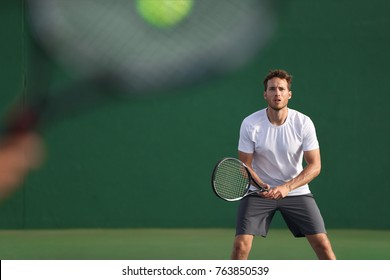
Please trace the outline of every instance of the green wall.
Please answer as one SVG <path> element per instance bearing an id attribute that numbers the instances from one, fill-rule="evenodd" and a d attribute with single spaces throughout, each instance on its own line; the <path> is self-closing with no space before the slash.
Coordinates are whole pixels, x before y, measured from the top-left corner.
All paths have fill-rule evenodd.
<path id="1" fill-rule="evenodd" d="M 223 156 L 236 156 L 239 126 L 245 116 L 265 106 L 262 96 L 262 79 L 271 68 L 285 68 L 294 75 L 293 96 L 289 106 L 309 115 L 315 122 L 321 147 L 323 167 L 321 175 L 310 185 L 329 228 L 390 228 L 388 199 L 390 192 L 387 171 L 389 164 L 389 110 L 390 92 L 388 85 L 390 54 L 390 16 L 390 4 L 388 0 L 367 1 L 359 0 L 321 1 L 300 0 L 296 1 L 281 1 L 279 7 L 279 25 L 271 41 L 259 55 L 248 65 L 236 72 L 192 87 L 183 92 L 179 90 L 164 96 L 122 100 L 75 117 L 62 120 L 44 133 L 48 154 L 45 166 L 30 175 L 21 190 L 11 198 L 0 205 L 0 228 L 170 227 L 234 227 L 236 203 L 224 202 L 214 197 L 210 185 L 210 175 L 215 162 Z M 0 48 L 1 112 L 5 111 L 7 105 L 21 88 L 22 46 L 20 0 L 1 4 L 0 20 L 1 42 Z M 281 217 L 277 217 L 274 226 L 284 227 Z"/>

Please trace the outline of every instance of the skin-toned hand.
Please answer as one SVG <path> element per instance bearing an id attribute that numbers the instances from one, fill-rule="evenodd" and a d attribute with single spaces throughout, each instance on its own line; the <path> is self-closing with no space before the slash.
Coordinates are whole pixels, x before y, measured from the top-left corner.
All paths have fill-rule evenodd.
<path id="1" fill-rule="evenodd" d="M 286 185 L 282 185 L 271 189 L 270 188 L 268 192 L 265 192 L 261 193 L 261 196 L 265 198 L 278 200 L 283 198 L 287 196 L 287 195 L 290 191 L 289 187 Z"/>
<path id="2" fill-rule="evenodd" d="M 0 199 L 2 200 L 8 197 L 19 188 L 30 171 L 41 166 L 44 156 L 44 149 L 41 137 L 36 132 L 25 132 L 21 134 L 8 136 L 0 141 Z"/>

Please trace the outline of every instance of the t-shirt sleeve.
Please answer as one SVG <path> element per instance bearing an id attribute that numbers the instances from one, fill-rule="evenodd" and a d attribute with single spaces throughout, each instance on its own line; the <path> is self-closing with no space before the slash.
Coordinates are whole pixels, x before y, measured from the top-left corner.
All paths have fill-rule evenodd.
<path id="1" fill-rule="evenodd" d="M 316 132 L 314 124 L 310 118 L 307 118 L 307 119 L 303 127 L 303 151 L 308 151 L 316 149 L 320 148 L 319 147 L 319 143 L 316 134 Z"/>
<path id="2" fill-rule="evenodd" d="M 238 146 L 238 150 L 245 153 L 254 153 L 255 149 L 255 145 L 250 133 L 247 125 L 245 121 L 246 120 L 244 120 L 240 128 L 240 134 Z"/>

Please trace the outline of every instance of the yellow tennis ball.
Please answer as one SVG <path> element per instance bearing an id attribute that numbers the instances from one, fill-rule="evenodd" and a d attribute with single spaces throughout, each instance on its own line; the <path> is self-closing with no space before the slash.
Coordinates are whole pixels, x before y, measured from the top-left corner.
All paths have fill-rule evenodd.
<path id="1" fill-rule="evenodd" d="M 137 0 L 137 11 L 146 21 L 154 26 L 161 28 L 168 28 L 174 26 L 187 17 L 191 10 L 193 5 L 193 0 Z"/>

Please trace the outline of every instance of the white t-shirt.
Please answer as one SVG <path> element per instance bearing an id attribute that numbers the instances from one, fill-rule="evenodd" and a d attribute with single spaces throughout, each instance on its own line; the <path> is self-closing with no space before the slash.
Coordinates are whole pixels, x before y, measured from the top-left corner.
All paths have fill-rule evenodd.
<path id="1" fill-rule="evenodd" d="M 288 115 L 286 120 L 282 125 L 278 126 L 272 125 L 269 120 L 266 113 L 266 109 L 262 109 L 245 118 L 241 125 L 238 149 L 240 151 L 253 154 L 253 158 L 252 167 L 258 176 L 266 183 L 273 187 L 279 186 L 297 176 L 303 169 L 302 163 L 303 159 L 303 152 L 318 149 L 319 145 L 316 135 L 314 124 L 309 117 L 293 109 L 288 109 Z M 306 194 L 311 193 L 307 184 L 289 192 L 289 196 Z"/>

